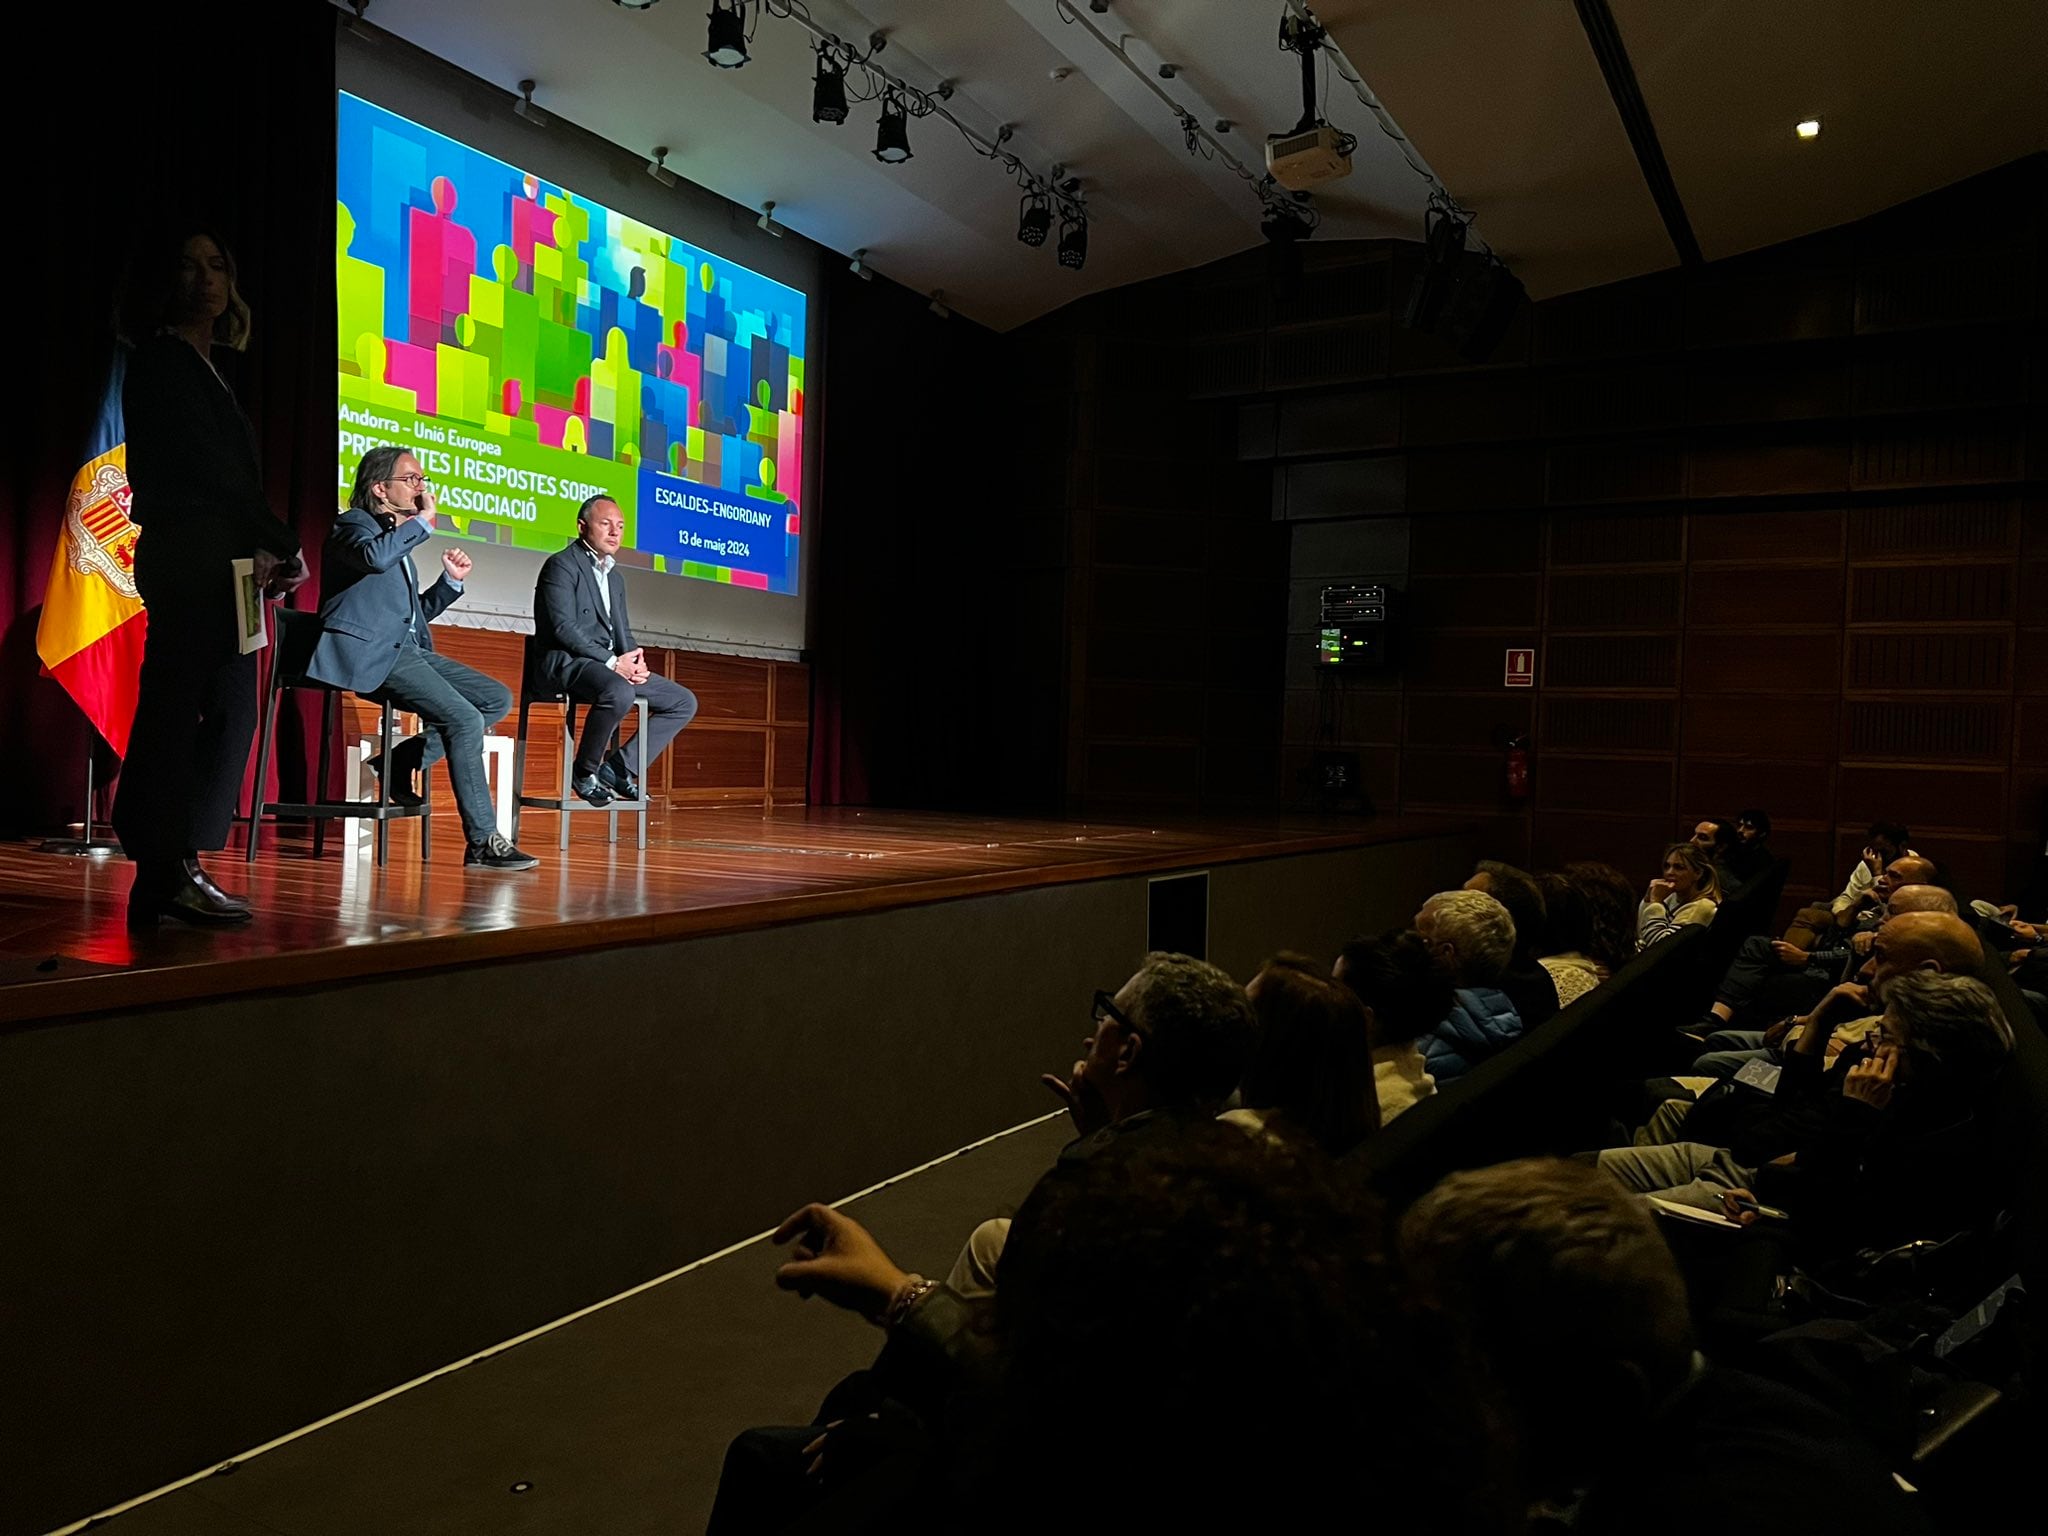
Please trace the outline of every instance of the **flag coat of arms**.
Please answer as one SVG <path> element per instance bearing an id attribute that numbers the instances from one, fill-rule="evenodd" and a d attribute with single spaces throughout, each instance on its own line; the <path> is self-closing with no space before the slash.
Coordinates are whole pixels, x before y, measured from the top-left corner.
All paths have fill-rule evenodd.
<path id="1" fill-rule="evenodd" d="M 71 485 L 37 633 L 37 652 L 45 670 L 63 686 L 116 753 L 124 757 L 137 702 L 147 616 L 134 579 L 134 554 L 140 531 L 129 515 L 130 500 L 121 399 L 126 351 L 117 351 L 94 426 Z"/>

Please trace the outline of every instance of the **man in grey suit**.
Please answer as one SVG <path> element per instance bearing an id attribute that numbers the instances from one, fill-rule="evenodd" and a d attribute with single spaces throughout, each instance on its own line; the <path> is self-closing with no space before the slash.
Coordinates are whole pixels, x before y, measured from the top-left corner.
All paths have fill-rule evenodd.
<path id="1" fill-rule="evenodd" d="M 442 576 L 423 593 L 410 552 L 430 537 L 435 515 L 435 498 L 415 456 L 388 444 L 369 450 L 359 464 L 350 505 L 337 519 L 326 542 L 322 572 L 322 632 L 306 669 L 308 677 L 420 715 L 424 733 L 395 748 L 391 765 L 373 759 L 372 766 L 386 776 L 394 803 L 419 804 L 412 777 L 445 754 L 467 842 L 464 865 L 497 870 L 528 870 L 539 863 L 499 834 L 482 758 L 484 732 L 511 709 L 510 690 L 474 669 L 434 651 L 430 622 L 459 598 L 473 561 L 459 548 L 442 553 Z"/>
<path id="2" fill-rule="evenodd" d="M 638 697 L 649 702 L 645 761 L 651 764 L 695 715 L 698 701 L 689 690 L 652 672 L 632 633 L 622 572 L 615 559 L 623 538 L 623 519 L 616 502 L 600 493 L 584 503 L 578 513 L 579 538 L 545 561 L 537 586 L 535 604 L 538 680 L 588 706 L 573 768 L 573 790 L 589 804 L 602 806 L 615 797 L 637 801 L 641 791 L 622 750 L 608 750 L 613 734 Z"/>

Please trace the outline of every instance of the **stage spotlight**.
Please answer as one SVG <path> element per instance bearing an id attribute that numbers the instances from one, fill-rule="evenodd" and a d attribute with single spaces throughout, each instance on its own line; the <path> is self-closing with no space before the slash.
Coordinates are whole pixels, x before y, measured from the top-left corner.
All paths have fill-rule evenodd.
<path id="1" fill-rule="evenodd" d="M 821 46 L 817 51 L 817 60 L 813 94 L 813 121 L 821 123 L 842 124 L 848 116 L 844 66 L 830 56 Z"/>
<path id="2" fill-rule="evenodd" d="M 874 277 L 873 269 L 865 262 L 867 247 L 856 249 L 849 264 L 849 271 L 864 281 L 872 282 Z"/>
<path id="3" fill-rule="evenodd" d="M 513 110 L 530 124 L 544 128 L 549 124 L 549 117 L 535 105 L 533 99 L 536 82 L 530 78 L 519 82 L 518 88 L 520 97 Z"/>
<path id="4" fill-rule="evenodd" d="M 1084 266 L 1087 254 L 1088 226 L 1085 214 L 1073 213 L 1063 216 L 1057 258 L 1060 266 L 1078 271 Z"/>
<path id="5" fill-rule="evenodd" d="M 1043 192 L 1034 191 L 1026 194 L 1023 200 L 1017 237 L 1021 243 L 1034 248 L 1042 246 L 1048 238 L 1052 219 L 1050 200 Z"/>
<path id="6" fill-rule="evenodd" d="M 952 312 L 943 301 L 943 290 L 934 290 L 931 296 L 931 301 L 928 307 L 931 314 L 942 320 L 950 318 Z"/>
<path id="7" fill-rule="evenodd" d="M 1315 225 L 1315 216 L 1304 204 L 1275 201 L 1268 204 L 1260 229 L 1266 239 L 1276 244 L 1293 243 L 1312 235 Z"/>
<path id="8" fill-rule="evenodd" d="M 744 66 L 749 60 L 743 0 L 712 0 L 712 8 L 708 15 L 708 39 L 704 57 L 717 68 L 738 68 Z"/>
<path id="9" fill-rule="evenodd" d="M 1822 130 L 1822 121 L 1817 118 L 1810 118 L 1799 122 L 1796 127 L 1797 136 L 1802 139 L 1813 139 L 1818 137 Z"/>
<path id="10" fill-rule="evenodd" d="M 781 238 L 786 228 L 774 220 L 773 211 L 777 205 L 775 201 L 771 200 L 763 203 L 761 215 L 757 222 L 757 228 L 774 237 Z"/>
<path id="11" fill-rule="evenodd" d="M 675 173 L 665 167 L 665 157 L 669 151 L 667 146 L 657 146 L 653 152 L 653 156 L 646 166 L 647 173 L 665 186 L 672 187 L 676 185 L 678 179 Z"/>
<path id="12" fill-rule="evenodd" d="M 900 99 L 892 93 L 883 98 L 878 126 L 874 157 L 887 164 L 900 164 L 913 157 L 908 140 L 906 108 Z"/>

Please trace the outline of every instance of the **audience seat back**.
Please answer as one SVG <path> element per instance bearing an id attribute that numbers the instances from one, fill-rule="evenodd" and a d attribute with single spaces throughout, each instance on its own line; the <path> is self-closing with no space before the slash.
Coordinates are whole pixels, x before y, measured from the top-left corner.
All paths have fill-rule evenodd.
<path id="1" fill-rule="evenodd" d="M 1996 995 L 2015 1036 L 2013 1056 L 1990 1111 L 1986 1132 L 2008 1192 L 2020 1273 L 2035 1294 L 2048 1293 L 2048 1037 L 1999 955 L 1988 955 L 1981 976 Z M 2023 1315 L 2028 1386 L 2039 1391 L 2048 1367 L 2048 1307 L 2029 1305 Z"/>
<path id="2" fill-rule="evenodd" d="M 1404 1206 L 1448 1172 L 1535 1154 L 1577 1152 L 1606 1144 L 1610 1111 L 1619 1091 L 1640 1081 L 1666 1042 L 1676 998 L 1697 989 L 1708 930 L 1692 927 L 1642 952 L 1616 975 L 1456 1083 L 1414 1107 L 1362 1144 L 1346 1162 L 1394 1207 Z"/>

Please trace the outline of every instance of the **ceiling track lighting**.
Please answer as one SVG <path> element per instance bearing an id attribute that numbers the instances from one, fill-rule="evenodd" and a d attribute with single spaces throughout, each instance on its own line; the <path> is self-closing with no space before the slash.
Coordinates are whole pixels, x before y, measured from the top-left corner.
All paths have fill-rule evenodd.
<path id="1" fill-rule="evenodd" d="M 516 114 L 533 126 L 544 128 L 548 126 L 550 120 L 547 115 L 535 105 L 533 98 L 537 83 L 531 79 L 524 79 L 518 83 L 519 100 L 515 104 L 513 109 Z"/>
<path id="2" fill-rule="evenodd" d="M 814 122 L 838 125 L 844 123 L 849 114 L 844 64 L 821 44 L 816 50 L 816 67 L 813 84 L 812 114 Z"/>
<path id="3" fill-rule="evenodd" d="M 366 14 L 371 0 L 343 0 L 344 6 L 353 14 L 343 24 L 343 30 L 350 32 L 365 42 L 377 42 L 379 34 L 366 24 Z"/>
<path id="4" fill-rule="evenodd" d="M 1088 223 L 1085 212 L 1076 207 L 1063 214 L 1057 257 L 1060 266 L 1070 270 L 1079 270 L 1085 265 L 1088 243 Z"/>
<path id="5" fill-rule="evenodd" d="M 901 164 L 914 157 L 908 141 L 908 110 L 903 100 L 892 91 L 883 97 L 877 125 L 876 145 L 872 153 L 877 160 L 890 165 Z"/>
<path id="6" fill-rule="evenodd" d="M 745 0 L 711 0 L 712 7 L 707 17 L 708 24 L 707 41 L 704 57 L 716 67 L 734 69 L 742 67 L 750 60 L 745 12 Z"/>
<path id="7" fill-rule="evenodd" d="M 772 217 L 777 204 L 773 199 L 761 204 L 761 215 L 757 222 L 757 228 L 775 238 L 781 238 L 786 228 Z"/>
<path id="8" fill-rule="evenodd" d="M 931 294 L 928 308 L 931 314 L 941 320 L 950 319 L 952 311 L 944 302 L 944 291 L 935 289 Z"/>
<path id="9" fill-rule="evenodd" d="M 665 160 L 669 150 L 667 146 L 657 146 L 646 166 L 647 173 L 666 187 L 674 187 L 678 179 L 676 173 L 666 168 Z"/>
<path id="10" fill-rule="evenodd" d="M 1053 212 L 1061 214 L 1063 231 L 1074 231 L 1073 252 L 1061 259 L 1071 268 L 1085 260 L 1085 212 L 1078 195 L 1078 181 L 1063 186 L 1064 169 L 1057 167 L 1049 178 L 1034 173 L 1008 145 L 1014 131 L 1005 124 L 992 138 L 964 122 L 949 105 L 956 93 L 956 82 L 946 78 L 925 89 L 912 84 L 877 63 L 889 40 L 883 32 L 873 31 L 860 43 L 846 41 L 814 21 L 808 0 L 709 0 L 706 60 L 719 67 L 739 68 L 749 61 L 749 28 L 763 15 L 796 23 L 810 35 L 815 54 L 811 113 L 815 122 L 837 125 L 847 121 L 852 102 L 878 102 L 874 155 L 882 164 L 901 165 L 914 157 L 909 140 L 909 119 L 936 116 L 956 130 L 979 157 L 998 163 L 1023 189 L 1018 239 L 1033 247 L 1049 241 Z M 1106 0 L 1094 8 L 1107 11 Z"/>
<path id="11" fill-rule="evenodd" d="M 855 250 L 849 263 L 848 270 L 864 281 L 872 282 L 874 278 L 873 268 L 866 263 L 867 248 L 863 247 Z"/>
<path id="12" fill-rule="evenodd" d="M 1045 193 L 1033 190 L 1026 193 L 1022 199 L 1017 237 L 1021 244 L 1035 248 L 1043 246 L 1049 235 L 1052 219 L 1051 199 Z"/>

